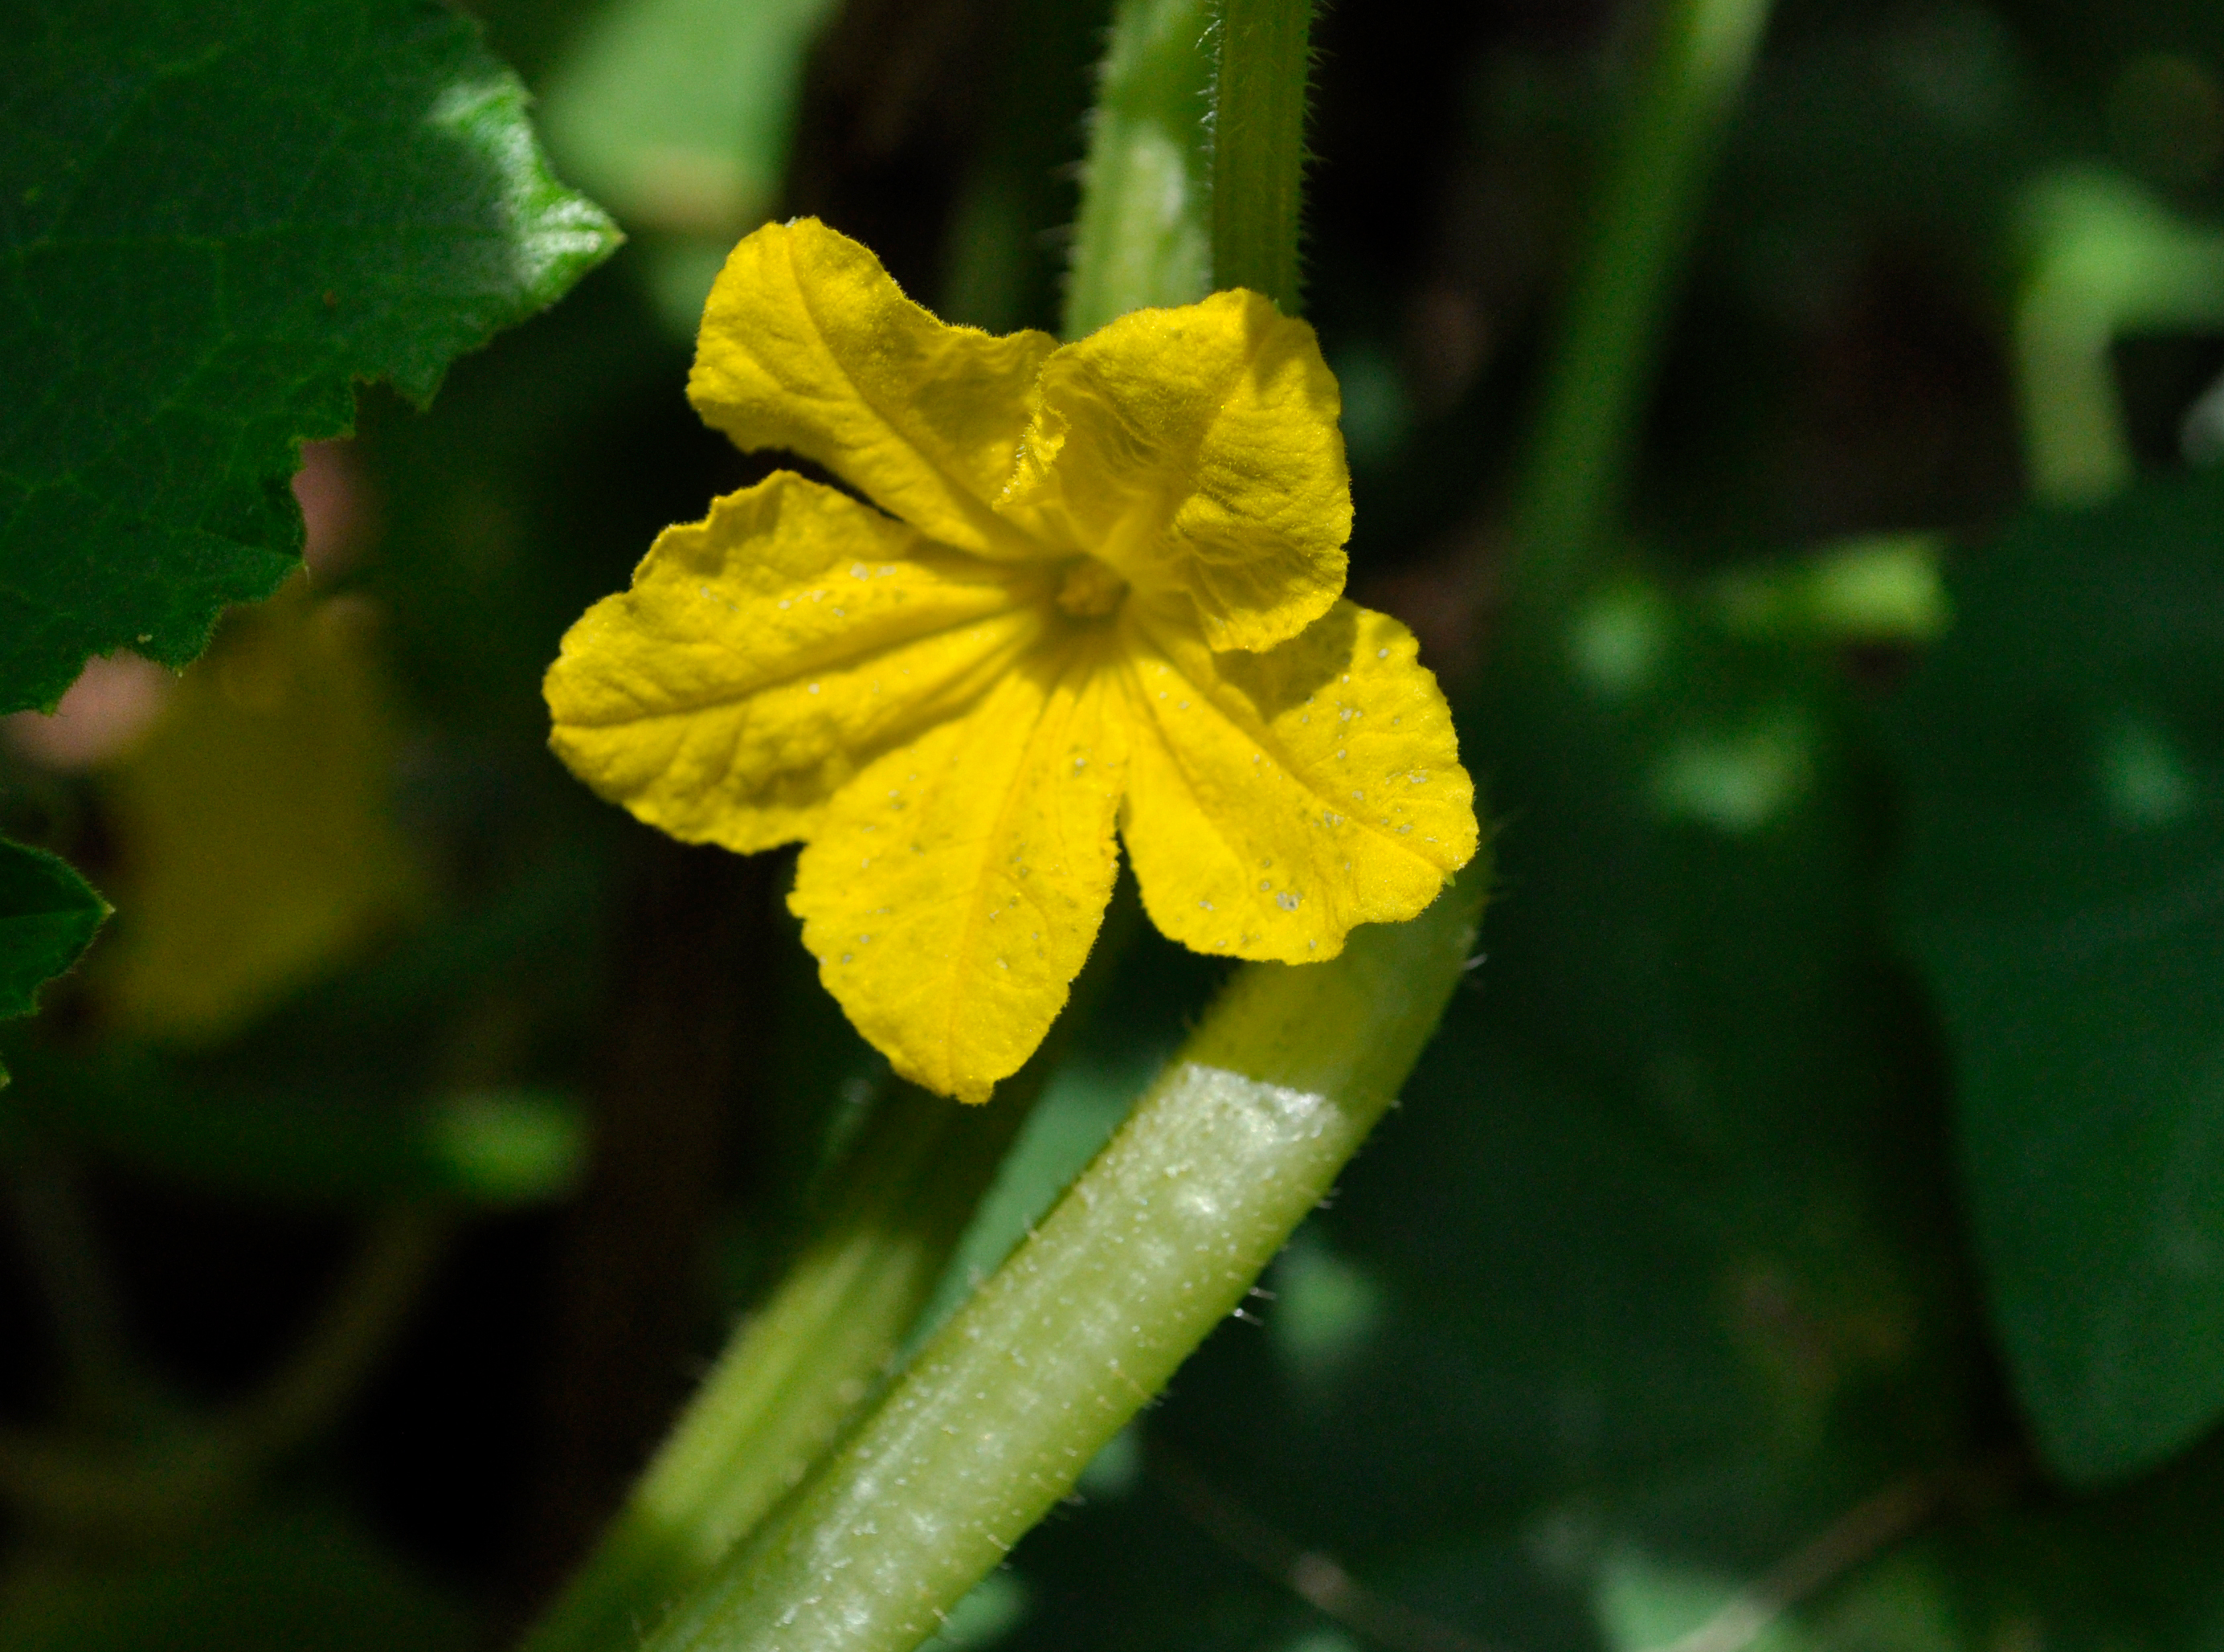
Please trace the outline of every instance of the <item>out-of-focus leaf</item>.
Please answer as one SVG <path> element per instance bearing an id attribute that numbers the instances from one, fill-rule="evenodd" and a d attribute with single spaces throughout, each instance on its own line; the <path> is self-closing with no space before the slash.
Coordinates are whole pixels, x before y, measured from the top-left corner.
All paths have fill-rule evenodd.
<path id="1" fill-rule="evenodd" d="M 1951 591 L 1960 623 L 1907 692 L 1896 721 L 1906 791 L 1906 834 L 1895 886 L 1899 927 L 1935 991 L 1952 1046 L 1967 1191 L 1993 1313 L 2019 1396 L 2052 1467 L 2079 1483 L 2113 1480 L 2159 1463 L 2224 1414 L 2224 478 L 2150 484 L 2098 510 L 2033 514 L 1958 573 Z"/>
<path id="2" fill-rule="evenodd" d="M 1926 533 L 1861 537 L 1826 547 L 1796 563 L 1737 572 L 1717 581 L 1715 593 L 1726 626 L 1739 635 L 1761 641 L 1880 646 L 1929 644 L 1943 636 L 1951 622 L 1940 567 L 1944 536 Z"/>
<path id="3" fill-rule="evenodd" d="M 1799 249 L 1794 235 L 1838 232 L 1861 220 L 1884 227 L 1924 225 L 1934 244 L 1979 243 L 1997 227 L 1991 217 L 2014 181 L 2063 145 L 2060 111 L 2050 107 L 2014 33 L 1994 9 L 1969 4 L 1906 12 L 1844 14 L 1836 27 L 1816 30 L 1764 63 L 1747 94 L 1731 144 L 1717 211 L 1741 228 L 1758 221 L 1772 233 L 1725 243 L 1744 255 L 1748 271 L 1781 287 L 1802 274 L 1782 256 Z"/>
<path id="4" fill-rule="evenodd" d="M 0 1095 L 0 1138 L 30 1130 L 167 1180 L 301 1206 L 362 1207 L 423 1197 L 503 1206 L 541 1202 L 570 1193 L 584 1162 L 584 1120 L 568 1082 L 541 1079 L 593 994 L 603 876 L 595 858 L 576 849 L 546 854 L 481 902 L 448 912 L 372 959 L 295 995 L 225 1047 L 199 1052 L 138 1048 L 112 1038 L 85 1051 L 41 1036 L 29 1022 L 7 1041 L 19 1082 Z"/>
<path id="5" fill-rule="evenodd" d="M 0 580 L 9 598 L 0 645 L 0 711 L 53 705 L 88 655 L 128 646 L 173 666 L 198 654 L 224 604 L 268 596 L 298 564 L 302 522 L 287 487 L 302 439 L 339 435 L 351 424 L 356 380 L 384 377 L 419 402 L 432 396 L 450 358 L 555 299 L 616 244 L 609 220 L 547 172 L 515 79 L 480 47 L 472 24 L 423 0 L 255 0 L 217 8 L 171 0 L 29 0 L 0 20 L 0 123 L 11 136 L 0 155 L 0 377 L 14 388 L 0 406 Z"/>
<path id="6" fill-rule="evenodd" d="M 0 1643 L 14 1652 L 241 1652 L 249 1647 L 285 1652 L 465 1652 L 480 1639 L 470 1613 L 350 1523 L 322 1510 L 265 1516 L 243 1529 L 158 1560 L 100 1570 L 18 1570 L 0 1590 Z"/>
<path id="7" fill-rule="evenodd" d="M 45 982 L 66 971 L 90 942 L 109 908 L 66 863 L 47 852 L 0 839 L 0 1018 L 19 1017 L 32 1011 L 37 990 Z"/>
<path id="8" fill-rule="evenodd" d="M 689 352 L 662 332 L 631 284 L 616 279 L 589 283 L 537 325 L 506 335 L 484 354 L 460 362 L 432 409 L 419 415 L 383 393 L 366 396 L 357 450 L 380 502 L 381 538 L 363 583 L 382 604 L 396 674 L 414 713 L 439 725 L 438 755 L 452 766 L 429 777 L 488 807 L 490 784 L 547 776 L 540 794 L 502 799 L 504 817 L 541 823 L 583 790 L 546 755 L 547 715 L 539 685 L 565 629 L 595 597 L 619 585 L 661 527 L 703 512 L 705 499 L 753 478 L 730 443 L 703 425 L 684 399 Z"/>
<path id="9" fill-rule="evenodd" d="M 297 584 L 262 607 L 233 615 L 212 652 L 185 674 L 155 726 L 103 778 L 122 857 L 122 913 L 107 980 L 120 1024 L 140 1035 L 199 1043 L 225 1037 L 287 993 L 411 916 L 422 906 L 424 877 L 390 814 L 394 740 L 363 632 L 373 616 L 351 599 L 316 602 Z"/>
<path id="10" fill-rule="evenodd" d="M 832 0 L 610 0 L 591 16 L 550 79 L 541 116 L 553 153 L 633 231 L 642 234 L 637 258 L 643 286 L 668 332 L 692 340 L 713 280 L 736 240 L 774 208 L 785 176 L 807 47 L 833 10 Z"/>
<path id="11" fill-rule="evenodd" d="M 999 1644 L 1025 1617 L 1028 1607 L 1026 1586 L 1009 1572 L 995 1572 L 986 1578 L 951 1611 L 927 1646 L 963 1649 L 969 1652 L 985 1652 L 985 1649 Z"/>
<path id="12" fill-rule="evenodd" d="M 559 160 L 630 227 L 714 237 L 725 247 L 772 209 L 783 179 L 805 51 L 831 9 L 831 0 L 612 0 L 593 16 L 547 87 L 541 120 Z"/>
<path id="13" fill-rule="evenodd" d="M 22 1125 L 156 1176 L 294 1205 L 375 1206 L 409 1199 L 446 1199 L 492 1208 L 526 1206 L 560 1198 L 572 1190 L 585 1163 L 585 1119 L 574 1098 L 537 1089 L 466 1090 L 415 1098 L 379 1093 L 339 1072 L 323 1083 L 287 1083 L 164 1062 L 142 1054 L 113 1050 L 80 1061 L 32 1052 L 19 1057 L 20 1079 L 0 1101 L 0 1125 Z"/>

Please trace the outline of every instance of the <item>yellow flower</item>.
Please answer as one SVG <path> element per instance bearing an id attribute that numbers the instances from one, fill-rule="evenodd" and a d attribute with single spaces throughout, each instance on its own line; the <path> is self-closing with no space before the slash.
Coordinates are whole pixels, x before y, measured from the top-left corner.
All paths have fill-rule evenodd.
<path id="1" fill-rule="evenodd" d="M 594 789 L 673 836 L 748 852 L 803 840 L 792 902 L 826 986 L 899 1073 L 935 1091 L 979 1102 L 1039 1045 L 1095 939 L 1125 840 L 1150 917 L 1166 935 L 1203 952 L 1303 964 L 1335 956 L 1353 925 L 1412 917 L 1475 851 L 1478 831 L 1446 704 L 1403 625 L 1340 599 L 1351 513 L 1334 383 L 1310 328 L 1246 291 L 1124 317 L 1077 344 L 950 326 L 907 300 L 870 251 L 811 219 L 756 231 L 732 253 L 708 301 L 689 393 L 699 412 L 743 448 L 783 448 L 824 465 L 881 509 L 787 472 L 714 503 L 708 520 L 666 530 L 622 592 L 596 604 L 569 632 L 546 683 L 555 752 Z"/>

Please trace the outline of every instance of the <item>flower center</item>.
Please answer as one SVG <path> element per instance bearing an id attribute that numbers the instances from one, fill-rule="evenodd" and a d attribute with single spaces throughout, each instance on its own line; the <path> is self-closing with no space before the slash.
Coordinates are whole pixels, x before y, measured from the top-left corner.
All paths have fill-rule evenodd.
<path id="1" fill-rule="evenodd" d="M 1116 611 L 1128 590 L 1128 582 L 1110 566 L 1096 557 L 1084 555 L 1069 566 L 1054 600 L 1060 610 L 1075 617 L 1103 617 Z"/>

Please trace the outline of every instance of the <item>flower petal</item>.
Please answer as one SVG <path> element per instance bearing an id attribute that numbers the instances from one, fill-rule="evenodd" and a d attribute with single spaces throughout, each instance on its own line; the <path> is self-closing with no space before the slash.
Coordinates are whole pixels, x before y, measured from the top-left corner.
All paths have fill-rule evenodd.
<path id="1" fill-rule="evenodd" d="M 1478 845 L 1471 780 L 1460 764 L 1448 706 L 1431 674 L 1418 662 L 1412 634 L 1389 617 L 1342 602 L 1302 635 L 1265 654 L 1211 654 L 1196 635 L 1147 611 L 1123 617 L 1134 728 L 1121 830 L 1149 915 L 1162 932 L 1197 951 L 1298 963 L 1334 957 L 1353 925 L 1409 919 L 1426 907 Z"/>
<path id="2" fill-rule="evenodd" d="M 705 307 L 688 395 L 702 416 L 745 449 L 786 448 L 828 468 L 933 540 L 982 555 L 1027 556 L 1033 548 L 990 508 L 1008 479 L 1038 367 L 1056 346 L 1050 335 L 1027 331 L 1001 338 L 944 323 L 906 297 L 870 250 L 812 218 L 762 227 L 742 240 L 727 260 Z"/>
<path id="3" fill-rule="evenodd" d="M 889 1057 L 898 1073 L 935 1091 L 977 1103 L 1033 1054 L 1063 1005 L 1101 923 L 1117 862 L 1114 826 L 1124 771 L 1123 698 L 1109 631 L 1097 630 L 1035 653 L 968 714 L 884 756 L 843 789 L 800 859 L 790 907 L 805 920 L 804 945 L 818 959 L 822 980 L 862 1034 Z"/>
<path id="4" fill-rule="evenodd" d="M 636 570 L 630 590 L 599 601 L 570 630 L 544 687 L 553 719 L 551 747 L 594 790 L 673 836 L 749 852 L 810 834 L 835 790 L 882 750 L 967 707 L 1040 630 L 1044 574 L 951 554 L 836 491 L 781 472 L 756 486 L 717 500 L 707 521 L 667 529 Z"/>
<path id="5" fill-rule="evenodd" d="M 1352 513 L 1336 383 L 1306 323 L 1283 317 L 1260 294 L 1230 290 L 1182 308 L 1139 310 L 1058 351 L 1043 364 L 1037 402 L 1001 510 L 1045 538 L 1102 557 L 1147 594 L 1186 592 L 1212 648 L 1260 649 L 1292 637 L 1325 611 L 1343 590 Z"/>

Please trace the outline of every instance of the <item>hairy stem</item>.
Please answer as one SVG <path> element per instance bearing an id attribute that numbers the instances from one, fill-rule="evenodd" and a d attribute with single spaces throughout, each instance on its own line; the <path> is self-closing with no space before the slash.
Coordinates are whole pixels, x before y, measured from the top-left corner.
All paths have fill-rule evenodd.
<path id="1" fill-rule="evenodd" d="M 605 1652 L 631 1644 L 663 1604 L 700 1579 L 807 1471 L 882 1373 L 928 1296 L 1027 1109 L 1026 1096 L 1003 1092 L 985 1108 L 968 1109 L 901 1085 L 880 1104 L 843 1172 L 827 1217 L 762 1307 L 739 1328 L 590 1560 L 524 1643 L 530 1652 Z"/>
<path id="2" fill-rule="evenodd" d="M 651 1652 L 906 1652 L 934 1630 L 944 1615 L 1072 1484 L 1081 1470 L 1247 1292 L 1395 1096 L 1461 976 L 1488 874 L 1480 858 L 1429 912 L 1408 924 L 1359 929 L 1338 959 L 1303 967 L 1255 964 L 1241 972 L 1126 1123 L 1037 1231 L 932 1339 L 858 1429 L 648 1642 Z"/>
<path id="3" fill-rule="evenodd" d="M 1065 312 L 1065 335 L 1078 339 L 1136 307 L 1193 302 L 1211 290 L 1213 241 L 1204 122 L 1212 63 L 1206 45 L 1212 16 L 1210 0 L 1119 0 L 1090 124 Z"/>
<path id="4" fill-rule="evenodd" d="M 906 1084 L 891 1084 L 835 1174 L 818 1225 L 761 1307 L 738 1327 L 592 1555 L 524 1642 L 525 1652 L 605 1652 L 635 1644 L 669 1604 L 701 1582 L 810 1470 L 883 1379 L 933 1293 L 1008 1149 L 1062 1057 L 1066 1037 L 1106 991 L 1141 921 L 1133 899 L 1115 898 L 1059 1026 L 1036 1055 L 982 1107 L 964 1107 Z"/>
<path id="5" fill-rule="evenodd" d="M 1288 315 L 1298 311 L 1298 250 L 1312 0 L 1223 0 L 1219 22 L 1217 64 L 1212 86 L 1211 282 L 1217 288 L 1248 288 L 1270 298 Z"/>

